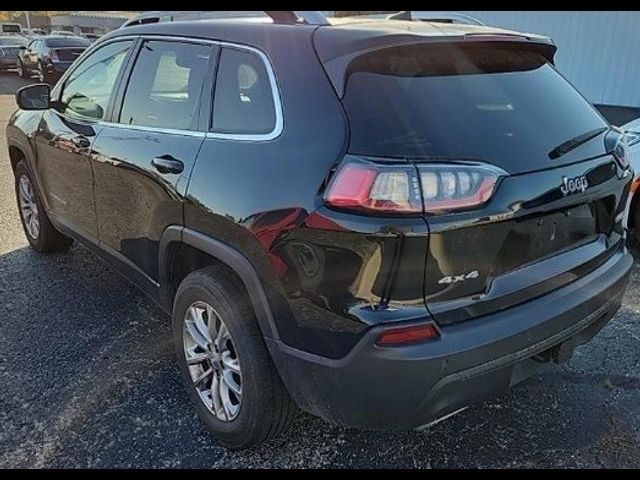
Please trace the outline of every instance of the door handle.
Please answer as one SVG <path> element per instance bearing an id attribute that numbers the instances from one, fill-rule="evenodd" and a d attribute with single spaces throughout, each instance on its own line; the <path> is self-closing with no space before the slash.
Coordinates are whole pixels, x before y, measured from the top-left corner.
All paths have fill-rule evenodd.
<path id="1" fill-rule="evenodd" d="M 165 155 L 163 156 L 154 158 L 152 161 L 152 165 L 156 168 L 156 170 L 162 174 L 181 174 L 184 170 L 184 163 L 170 155 Z"/>
<path id="2" fill-rule="evenodd" d="M 91 141 L 86 137 L 82 135 L 79 135 L 72 138 L 71 141 L 76 147 L 83 148 L 89 148 L 91 145 Z"/>

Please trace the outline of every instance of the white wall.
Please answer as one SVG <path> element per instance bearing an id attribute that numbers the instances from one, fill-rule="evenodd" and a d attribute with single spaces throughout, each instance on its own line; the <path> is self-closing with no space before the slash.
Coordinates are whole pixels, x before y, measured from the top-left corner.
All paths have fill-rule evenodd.
<path id="1" fill-rule="evenodd" d="M 557 65 L 560 71 L 593 103 L 634 107 L 640 107 L 640 12 L 635 11 L 601 12 L 560 12 L 552 11 L 540 12 L 506 11 L 464 11 L 490 25 L 513 29 L 526 32 L 543 34 L 552 37 L 558 46 Z"/>

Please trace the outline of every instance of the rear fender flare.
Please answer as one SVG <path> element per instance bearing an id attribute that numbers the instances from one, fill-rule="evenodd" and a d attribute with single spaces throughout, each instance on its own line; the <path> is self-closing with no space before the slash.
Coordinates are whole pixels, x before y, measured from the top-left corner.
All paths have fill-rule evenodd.
<path id="1" fill-rule="evenodd" d="M 168 311 L 172 310 L 173 301 L 169 265 L 169 258 L 170 246 L 175 243 L 180 243 L 188 245 L 222 262 L 234 271 L 242 281 L 248 293 L 250 299 L 263 336 L 276 340 L 280 338 L 266 294 L 256 271 L 247 258 L 241 253 L 232 247 L 226 244 L 194 230 L 178 226 L 170 226 L 163 232 L 159 248 L 159 268 L 160 300 L 164 308 Z"/>

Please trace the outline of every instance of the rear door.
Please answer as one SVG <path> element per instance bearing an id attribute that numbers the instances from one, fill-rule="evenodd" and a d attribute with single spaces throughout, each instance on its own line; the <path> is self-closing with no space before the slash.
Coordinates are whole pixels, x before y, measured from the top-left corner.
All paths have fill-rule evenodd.
<path id="1" fill-rule="evenodd" d="M 160 40 L 144 39 L 140 43 L 135 62 L 119 96 L 119 107 L 113 114 L 112 122 L 104 126 L 93 147 L 92 162 L 95 174 L 95 197 L 100 245 L 131 270 L 152 285 L 158 281 L 158 252 L 161 235 L 169 225 L 183 225 L 182 200 L 195 159 L 204 139 L 206 128 L 202 127 L 201 115 L 210 108 L 210 97 L 203 93 L 205 84 L 210 85 L 218 47 L 197 41 Z"/>
<path id="2" fill-rule="evenodd" d="M 558 288 L 600 265 L 621 243 L 621 230 L 617 218 L 626 195 L 624 170 L 609 153 L 605 140 L 610 133 L 608 123 L 555 69 L 545 56 L 530 47 L 469 42 L 392 48 L 362 56 L 351 65 L 344 101 L 352 129 L 350 152 L 355 155 L 402 159 L 414 165 L 420 178 L 430 236 L 424 287 L 426 302 L 432 314 L 442 325 L 466 320 L 509 307 Z"/>

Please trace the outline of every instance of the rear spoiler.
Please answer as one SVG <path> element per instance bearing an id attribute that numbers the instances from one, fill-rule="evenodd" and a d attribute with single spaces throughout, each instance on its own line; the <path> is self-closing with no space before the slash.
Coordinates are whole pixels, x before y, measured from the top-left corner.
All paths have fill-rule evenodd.
<path id="1" fill-rule="evenodd" d="M 480 42 L 484 43 L 495 42 L 537 50 L 547 58 L 553 64 L 557 48 L 551 38 L 534 35 L 497 32 L 480 32 L 476 33 L 469 33 L 462 36 L 439 36 L 419 37 L 415 35 L 400 35 L 392 37 L 392 41 L 381 45 L 379 39 L 373 38 L 371 47 L 363 48 L 329 59 L 320 59 L 340 99 L 344 97 L 348 70 L 351 63 L 357 58 L 363 55 L 390 48 L 422 45 L 435 43 L 448 44 L 463 44 L 471 42 Z M 359 43 L 359 47 L 364 46 Z"/>

